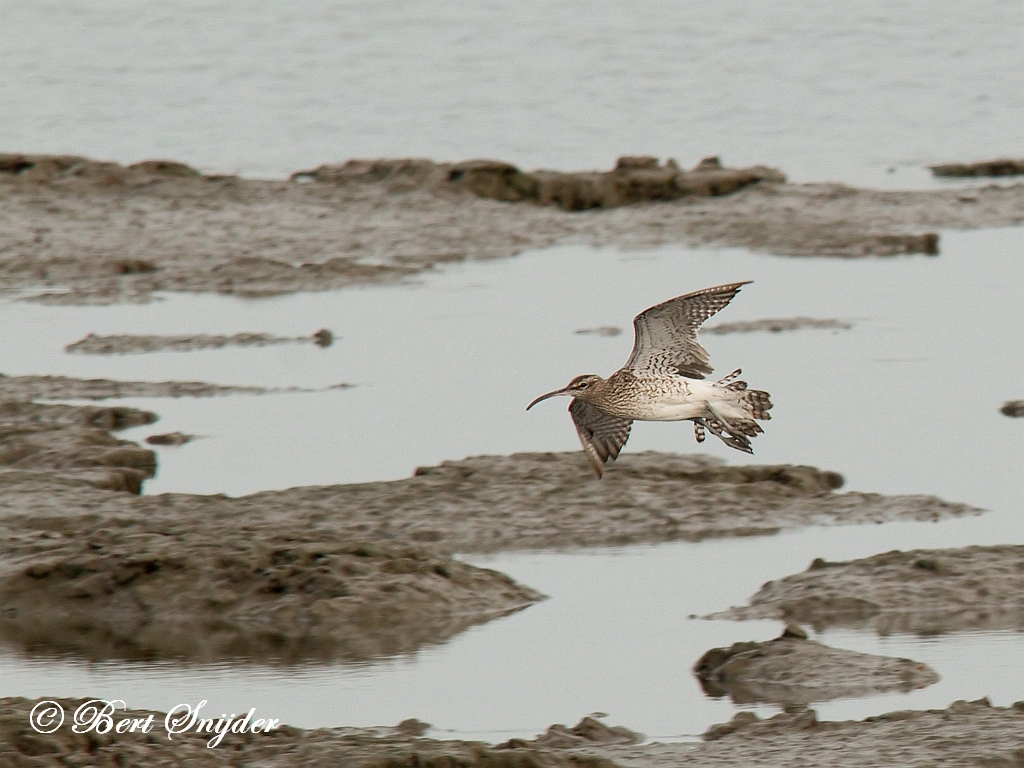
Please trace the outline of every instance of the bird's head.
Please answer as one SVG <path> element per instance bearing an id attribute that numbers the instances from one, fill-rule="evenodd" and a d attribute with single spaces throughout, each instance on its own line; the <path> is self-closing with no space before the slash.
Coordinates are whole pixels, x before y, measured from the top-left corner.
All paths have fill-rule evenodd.
<path id="1" fill-rule="evenodd" d="M 527 407 L 528 410 L 538 403 L 546 399 L 557 396 L 564 395 L 579 398 L 585 401 L 596 391 L 597 386 L 605 381 L 600 376 L 588 374 L 578 376 L 571 380 L 567 386 L 561 389 L 544 394 L 532 401 Z"/>

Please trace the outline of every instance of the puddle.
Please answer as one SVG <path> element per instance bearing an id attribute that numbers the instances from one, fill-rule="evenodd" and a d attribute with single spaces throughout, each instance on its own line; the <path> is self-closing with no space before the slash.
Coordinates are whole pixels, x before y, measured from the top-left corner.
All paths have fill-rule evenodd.
<path id="1" fill-rule="evenodd" d="M 357 388 L 305 394 L 170 399 L 132 398 L 120 402 L 157 411 L 160 423 L 122 433 L 132 439 L 170 430 L 206 436 L 183 447 L 160 449 L 158 477 L 146 483 L 146 492 L 248 493 L 260 489 L 405 477 L 418 465 L 474 454 L 579 449 L 565 406 L 522 410 L 533 397 L 585 372 L 610 373 L 626 360 L 632 341 L 628 322 L 637 311 L 680 292 L 741 279 L 755 279 L 720 317 L 721 322 L 800 316 L 850 321 L 853 329 L 714 335 L 703 338 L 719 373 L 741 366 L 750 385 L 769 390 L 777 406 L 750 459 L 709 440 L 701 449 L 736 463 L 804 463 L 843 472 L 850 488 L 887 493 L 928 493 L 994 510 L 981 517 L 940 523 L 809 529 L 768 537 L 569 553 L 516 553 L 466 559 L 507 573 L 552 599 L 409 657 L 364 666 L 320 665 L 284 669 L 38 661 L 0 653 L 0 695 L 83 695 L 125 699 L 131 706 L 164 708 L 205 698 L 218 713 L 256 708 L 297 726 L 379 725 L 417 716 L 447 734 L 497 740 L 536 733 L 554 722 L 573 723 L 589 711 L 609 712 L 609 720 L 660 738 L 692 736 L 734 714 L 730 701 L 705 698 L 689 669 L 708 648 L 777 636 L 778 622 L 710 622 L 687 618 L 742 603 L 766 580 L 803 570 L 815 556 L 837 561 L 893 549 L 1024 542 L 1024 441 L 1019 422 L 998 413 L 1002 402 L 1024 395 L 1021 313 L 1024 297 L 1024 229 L 942 233 L 941 256 L 866 260 L 784 259 L 739 251 L 666 248 L 632 253 L 569 246 L 498 262 L 453 266 L 412 285 L 368 288 L 249 301 L 215 296 L 172 296 L 151 305 L 73 308 L 1 303 L 0 357 L 3 372 L 151 380 L 192 379 L 224 384 L 319 387 L 345 381 Z M 987 633 L 921 638 L 830 630 L 820 639 L 839 647 L 908 657 L 933 665 L 943 681 L 925 690 L 818 706 L 823 718 L 861 717 L 895 709 L 943 707 L 954 699 L 987 696 L 1002 706 L 1024 697 L 1022 633 Z M 309 333 L 325 326 L 338 338 L 329 349 L 298 346 L 101 357 L 65 354 L 62 347 L 90 333 Z M 626 450 L 697 451 L 688 425 L 637 423 Z M 574 333 L 602 325 L 626 328 L 617 338 Z"/>

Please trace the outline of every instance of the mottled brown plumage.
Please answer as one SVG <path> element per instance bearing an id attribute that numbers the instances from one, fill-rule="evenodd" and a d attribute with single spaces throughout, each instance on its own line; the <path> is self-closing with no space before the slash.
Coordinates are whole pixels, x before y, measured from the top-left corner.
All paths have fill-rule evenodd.
<path id="1" fill-rule="evenodd" d="M 768 420 L 771 403 L 767 392 L 747 389 L 747 384 L 737 379 L 738 369 L 717 382 L 704 381 L 705 375 L 712 372 L 708 354 L 697 340 L 697 330 L 702 323 L 729 303 L 746 282 L 739 282 L 701 290 L 672 299 L 645 310 L 634 318 L 635 341 L 632 352 L 625 365 L 606 379 L 589 374 L 576 377 L 565 388 L 544 394 L 531 402 L 527 409 L 547 398 L 562 395 L 573 396 L 569 409 L 583 448 L 600 479 L 604 463 L 616 459 L 628 438 L 633 420 L 673 421 L 692 420 L 697 441 L 703 442 L 707 430 L 737 450 L 753 453 L 748 439 L 763 431 L 755 420 Z"/>

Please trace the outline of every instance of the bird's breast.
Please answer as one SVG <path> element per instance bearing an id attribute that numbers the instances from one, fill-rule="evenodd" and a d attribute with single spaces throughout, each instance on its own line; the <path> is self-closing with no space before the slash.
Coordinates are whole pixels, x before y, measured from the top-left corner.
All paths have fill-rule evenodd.
<path id="1" fill-rule="evenodd" d="M 659 421 L 674 421 L 698 417 L 706 411 L 706 399 L 693 392 L 692 385 L 703 383 L 676 376 L 668 377 L 632 377 L 616 382 L 620 385 L 607 393 L 606 402 L 599 405 L 601 409 L 618 416 L 640 420 Z"/>

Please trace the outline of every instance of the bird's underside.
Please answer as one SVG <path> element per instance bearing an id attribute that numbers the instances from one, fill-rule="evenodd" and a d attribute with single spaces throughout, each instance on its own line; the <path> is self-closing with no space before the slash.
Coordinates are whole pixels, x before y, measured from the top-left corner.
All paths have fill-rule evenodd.
<path id="1" fill-rule="evenodd" d="M 703 442 L 708 431 L 734 449 L 752 454 L 750 439 L 763 431 L 756 421 L 771 419 L 767 412 L 772 406 L 768 392 L 748 389 L 746 382 L 739 380 L 740 369 L 715 382 L 705 381 L 705 374 L 713 372 L 707 353 L 697 340 L 696 333 L 702 323 L 730 302 L 744 282 L 713 287 L 675 298 L 645 310 L 634 319 L 635 343 L 631 354 L 624 367 L 606 379 L 590 375 L 576 377 L 566 388 L 542 395 L 527 407 L 554 395 L 572 395 L 569 410 L 585 453 L 600 479 L 605 463 L 615 460 L 628 439 L 633 420 L 669 421 L 692 420 L 697 443 Z"/>

